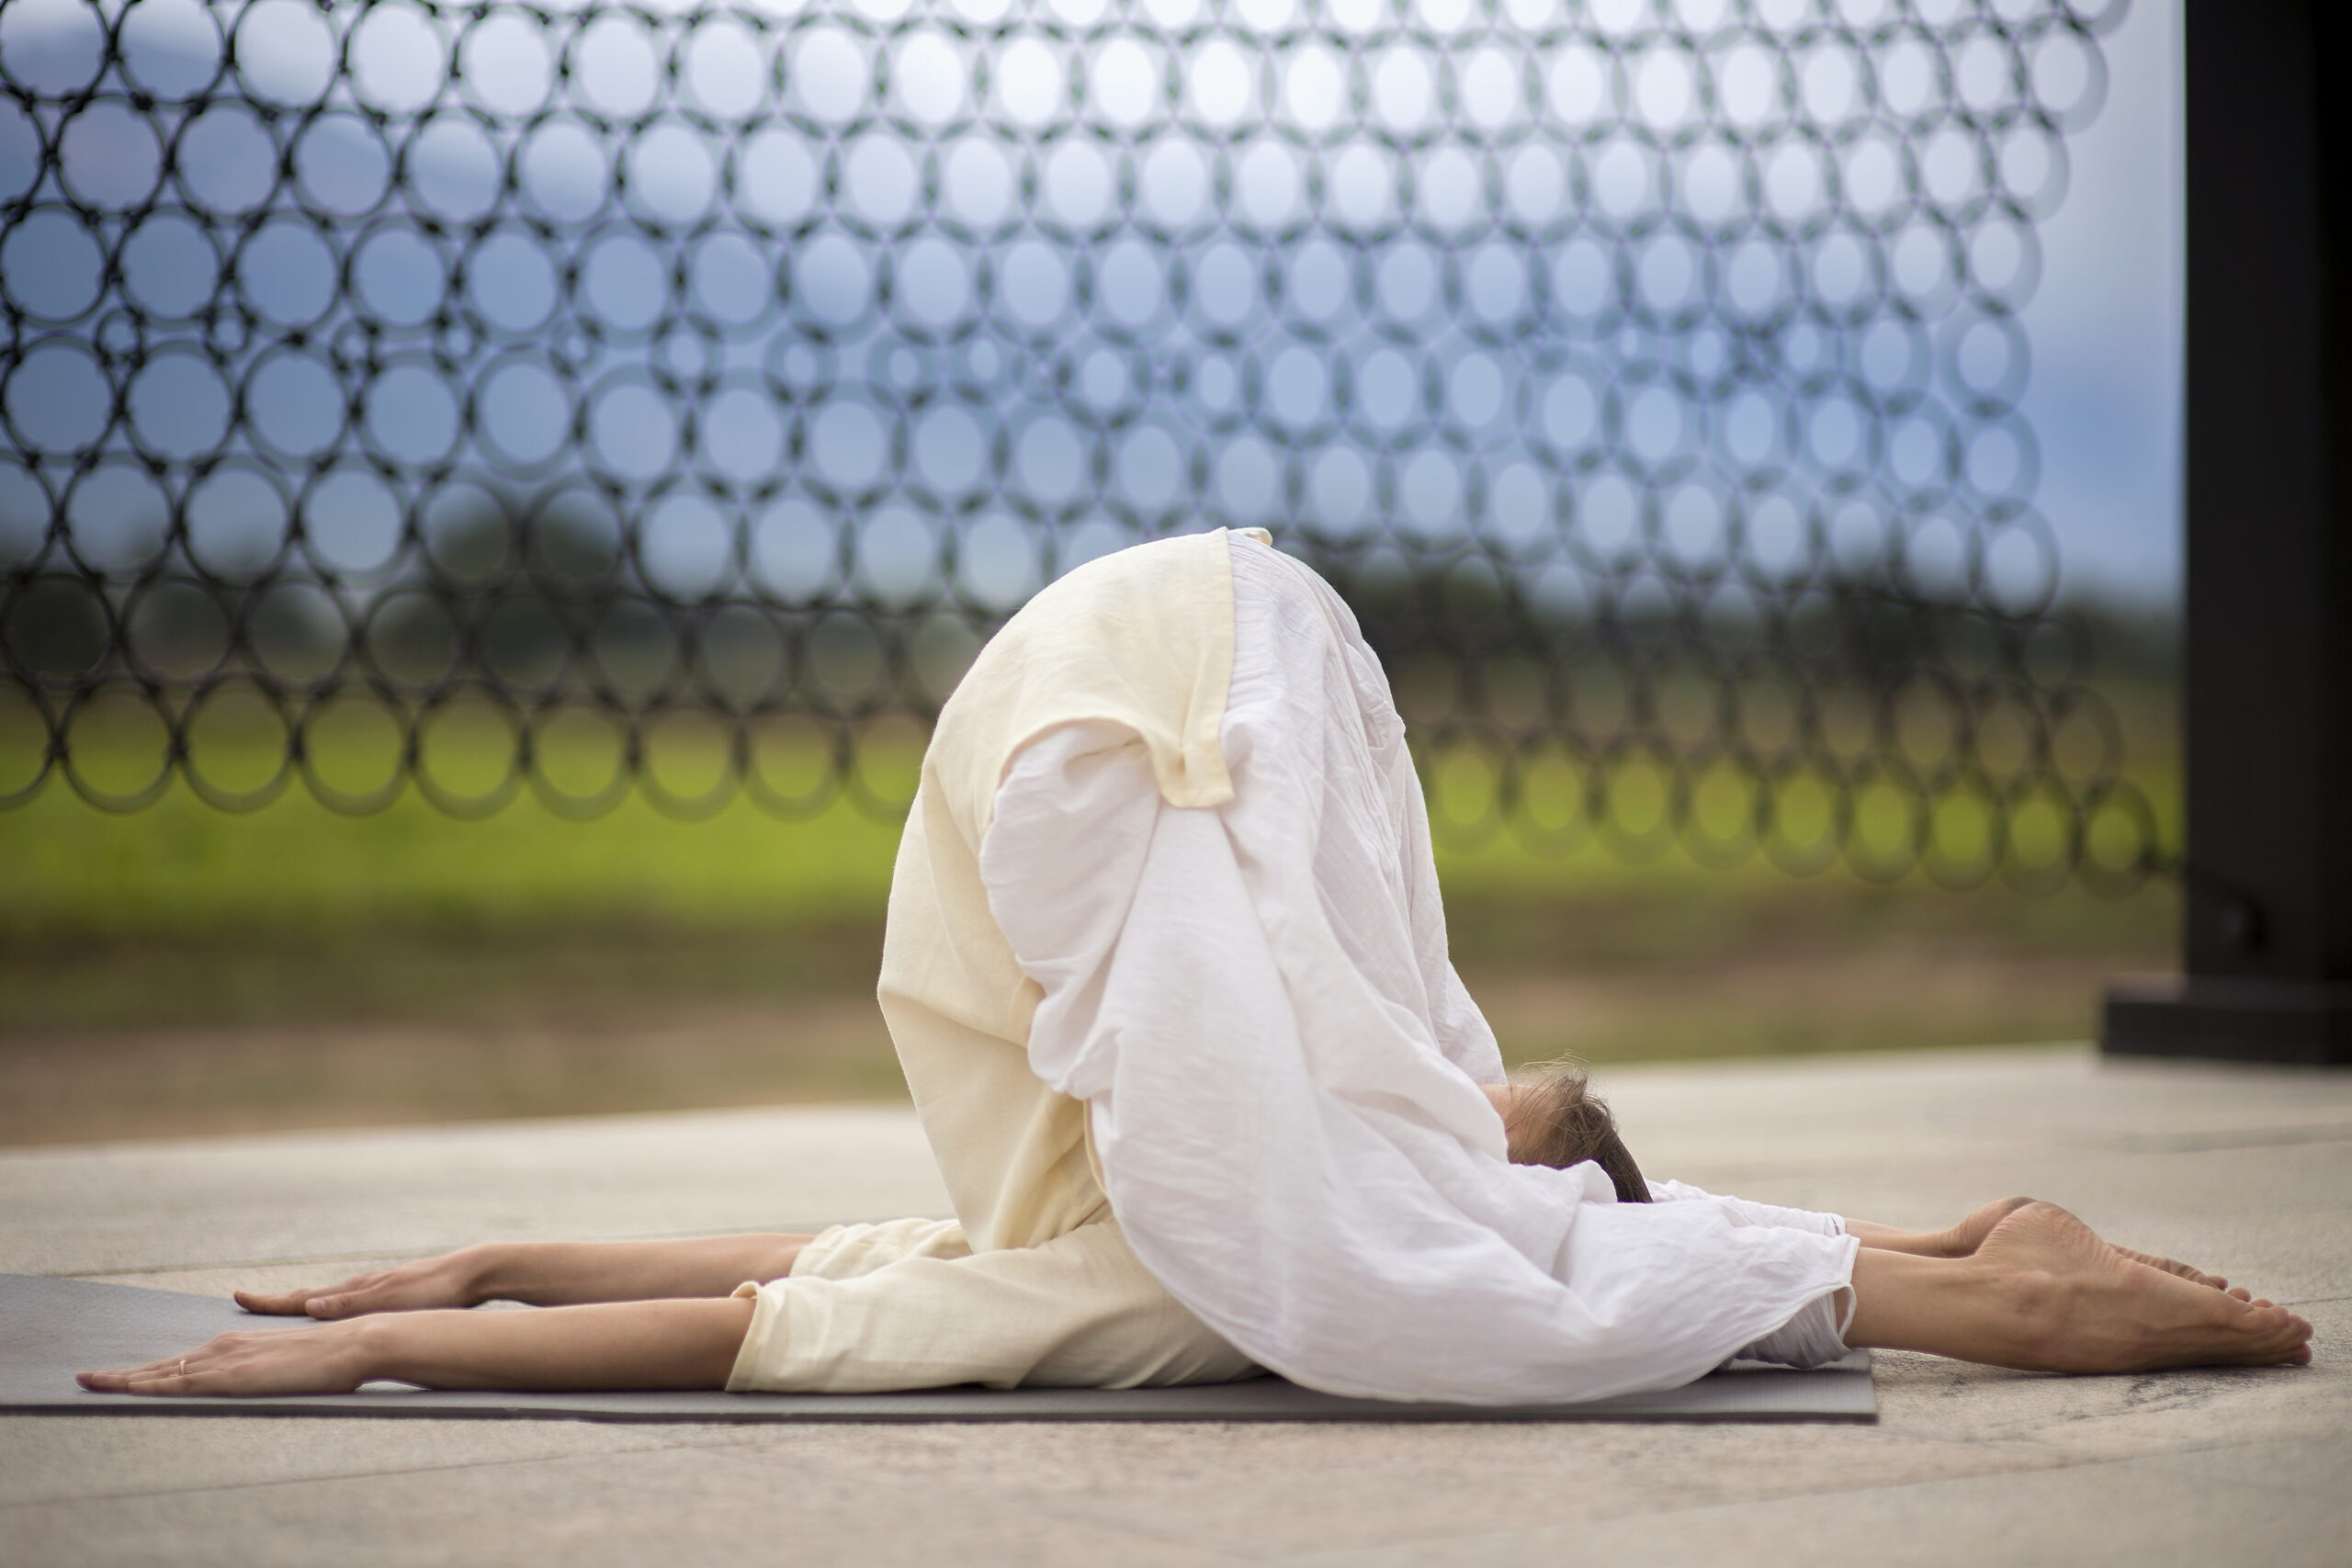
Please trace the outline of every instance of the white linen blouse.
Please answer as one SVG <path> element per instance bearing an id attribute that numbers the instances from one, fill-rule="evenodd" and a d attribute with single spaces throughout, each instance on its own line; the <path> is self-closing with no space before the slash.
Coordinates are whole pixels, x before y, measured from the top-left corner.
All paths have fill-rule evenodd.
<path id="1" fill-rule="evenodd" d="M 1307 1386 L 1364 1397 L 1487 1403 L 1587 1399 L 1685 1383 L 1797 1318 L 1849 1282 L 1857 1246 L 1835 1217 L 1740 1202 L 1660 1182 L 1654 1204 L 1622 1204 L 1596 1165 L 1557 1170 L 1509 1163 L 1501 1123 L 1478 1087 L 1504 1078 L 1495 1038 L 1451 966 L 1422 796 L 1382 671 L 1346 606 L 1317 575 L 1261 542 L 1232 534 L 1235 660 L 1219 738 L 1234 793 L 1218 807 L 1170 806 L 1135 735 L 1105 723 L 1072 723 L 1026 745 L 1006 772 L 978 856 L 989 909 L 1041 997 L 1028 1036 L 1029 1065 L 1049 1087 L 1088 1102 L 1091 1142 L 1113 1208 L 1136 1256 L 1182 1303 L 1252 1359 Z"/>

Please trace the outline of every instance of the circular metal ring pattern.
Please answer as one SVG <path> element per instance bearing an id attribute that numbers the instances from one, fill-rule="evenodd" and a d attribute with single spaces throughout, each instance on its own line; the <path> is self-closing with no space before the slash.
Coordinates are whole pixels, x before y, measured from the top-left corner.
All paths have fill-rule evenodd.
<path id="1" fill-rule="evenodd" d="M 1335 582 L 1387 665 L 1444 841 L 1814 869 L 2123 890 L 2169 862 L 2075 633 L 2050 619 L 2060 563 L 2039 512 L 2023 308 L 2041 272 L 2036 226 L 2064 197 L 2068 137 L 2098 111 L 2118 4 L 1566 0 L 47 0 L 0 19 L 0 808 L 63 783 L 105 809 L 136 809 L 177 781 L 231 810 L 300 787 L 341 812 L 378 811 L 409 790 L 464 817 L 528 795 L 562 816 L 596 817 L 635 791 L 664 813 L 902 811 L 923 729 L 985 636 L 1060 571 L 1125 543 L 1207 525 L 1264 525 Z"/>

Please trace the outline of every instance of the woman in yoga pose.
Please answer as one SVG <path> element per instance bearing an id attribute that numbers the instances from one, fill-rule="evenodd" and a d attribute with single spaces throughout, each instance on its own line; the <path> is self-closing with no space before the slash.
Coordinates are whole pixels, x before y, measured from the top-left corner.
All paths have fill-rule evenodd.
<path id="1" fill-rule="evenodd" d="M 1329 586 L 1257 536 L 1218 532 L 1142 546 L 1083 567 L 1045 591 L 989 644 L 940 716 L 894 874 L 878 996 L 957 1218 L 679 1242 L 482 1247 L 304 1292 L 239 1296 L 248 1310 L 319 1319 L 305 1328 L 236 1334 L 141 1369 L 83 1374 L 87 1388 L 167 1396 L 342 1391 L 377 1378 L 457 1388 L 670 1388 L 865 1392 L 966 1383 L 1139 1386 L 1230 1380 L 1267 1370 L 1342 1394 L 1493 1404 L 1586 1399 L 1688 1382 L 1736 1354 L 1816 1366 L 1854 1347 L 1904 1348 L 2023 1369 L 2084 1371 L 2307 1361 L 2310 1325 L 2194 1269 L 2113 1247 L 2061 1208 L 2018 1199 L 1983 1206 L 1946 1231 L 1919 1235 L 1645 1181 L 1579 1075 L 1561 1070 L 1507 1085 L 1492 1036 L 1450 966 L 1419 792 L 1379 666 Z M 498 1298 L 550 1307 L 532 1314 L 454 1311 Z"/>

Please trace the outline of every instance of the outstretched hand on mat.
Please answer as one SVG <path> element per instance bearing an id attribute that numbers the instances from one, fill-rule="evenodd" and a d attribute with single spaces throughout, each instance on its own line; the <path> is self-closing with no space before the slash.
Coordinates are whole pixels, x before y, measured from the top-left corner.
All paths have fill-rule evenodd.
<path id="1" fill-rule="evenodd" d="M 167 1358 L 132 1369 L 77 1372 L 76 1382 L 91 1392 L 170 1397 L 231 1396 L 241 1397 L 349 1393 L 380 1373 L 372 1370 L 368 1351 L 359 1337 L 334 1325 L 304 1328 L 222 1335 L 181 1357 Z"/>
<path id="2" fill-rule="evenodd" d="M 724 1387 L 752 1316 L 752 1303 L 731 1296 L 741 1282 L 786 1277 L 808 1235 L 762 1234 L 645 1242 L 489 1244 L 356 1275 L 327 1287 L 274 1292 L 237 1292 L 235 1300 L 250 1313 L 316 1319 L 305 1327 L 226 1334 L 192 1351 L 140 1367 L 78 1373 L 81 1385 L 95 1392 L 189 1398 L 348 1393 L 368 1381 L 390 1380 L 454 1389 L 712 1389 Z M 547 1307 L 543 1312 L 476 1314 L 463 1309 L 498 1299 Z"/>
<path id="3" fill-rule="evenodd" d="M 803 1234 L 752 1234 L 652 1241 L 593 1243 L 492 1243 L 353 1276 L 331 1286 L 275 1292 L 237 1291 L 235 1300 L 248 1312 L 269 1315 L 305 1315 L 323 1322 L 372 1314 L 472 1307 L 492 1300 L 556 1305 L 727 1296 L 746 1280 L 763 1282 L 787 1276 L 809 1235 Z"/>
<path id="4" fill-rule="evenodd" d="M 414 1311 L 365 1315 L 345 1321 L 224 1334 L 192 1350 L 132 1368 L 79 1372 L 79 1385 L 96 1393 L 172 1397 L 243 1397 L 347 1393 L 372 1381 L 394 1381 L 443 1389 L 548 1390 L 719 1389 L 725 1386 L 753 1313 L 750 1300 L 723 1298 L 635 1302 L 559 1307 L 535 1312 Z"/>
<path id="5" fill-rule="evenodd" d="M 246 1312 L 267 1315 L 306 1315 L 318 1320 L 334 1320 L 374 1313 L 472 1307 L 486 1299 L 481 1291 L 485 1248 L 470 1249 L 355 1275 L 326 1287 L 275 1292 L 236 1291 L 233 1298 Z"/>

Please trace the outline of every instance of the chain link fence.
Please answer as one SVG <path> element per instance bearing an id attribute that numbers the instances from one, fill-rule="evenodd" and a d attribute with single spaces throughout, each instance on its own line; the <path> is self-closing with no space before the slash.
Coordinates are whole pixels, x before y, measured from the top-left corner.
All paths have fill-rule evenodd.
<path id="1" fill-rule="evenodd" d="M 2021 415 L 2039 223 L 2066 192 L 2067 141 L 2100 107 L 2103 35 L 2122 12 L 2040 0 L 790 0 L 439 4 L 408 0 L 10 0 L 0 26 L 0 807 L 62 786 L 105 809 L 139 809 L 175 784 L 239 810 L 300 789 L 357 814 L 416 790 L 449 813 L 492 814 L 520 797 L 591 818 L 639 790 L 666 812 L 902 810 L 926 722 L 991 627 L 1060 570 L 1135 540 L 1216 525 L 1264 526 L 1341 588 L 1389 666 L 1445 840 L 1823 867 L 1969 884 L 2133 886 L 2165 858 L 2079 635 L 2051 614 L 2060 570 Z"/>

